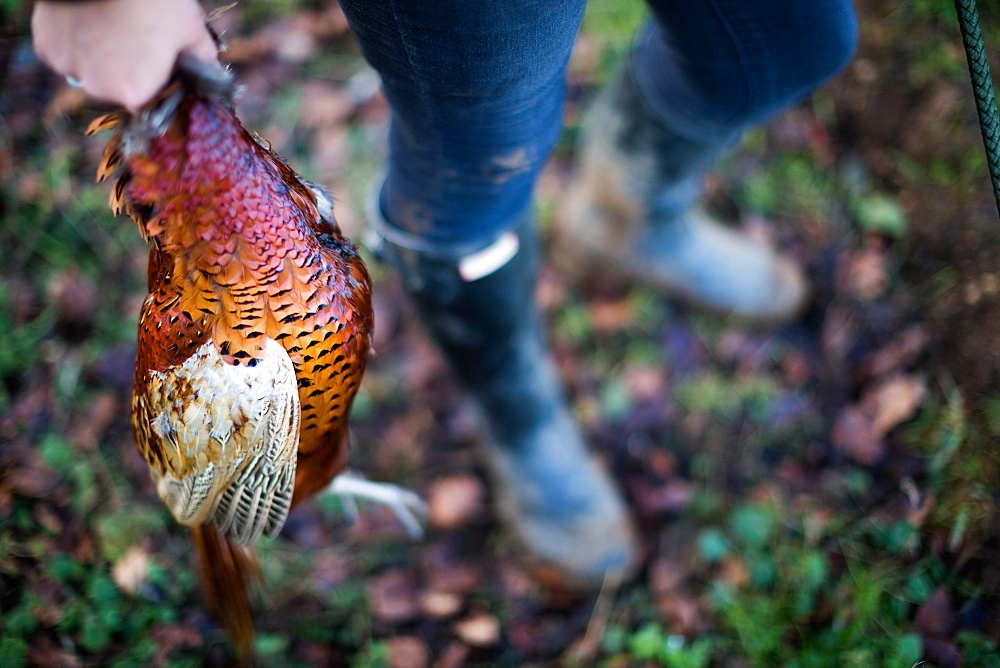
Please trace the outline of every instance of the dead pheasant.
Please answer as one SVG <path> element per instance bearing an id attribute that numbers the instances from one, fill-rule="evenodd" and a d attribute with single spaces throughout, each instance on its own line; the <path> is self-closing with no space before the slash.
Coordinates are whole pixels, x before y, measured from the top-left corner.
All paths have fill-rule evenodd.
<path id="1" fill-rule="evenodd" d="M 245 587 L 260 573 L 250 546 L 261 534 L 276 535 L 292 507 L 324 488 L 346 467 L 347 417 L 367 361 L 373 324 L 369 276 L 361 259 L 333 220 L 331 202 L 319 189 L 304 181 L 243 127 L 232 109 L 230 77 L 218 71 L 182 58 L 176 76 L 158 97 L 137 114 L 113 113 L 95 120 L 88 132 L 114 128 L 97 179 L 115 178 L 110 207 L 130 215 L 150 244 L 147 297 L 140 314 L 132 412 L 137 447 L 149 465 L 157 491 L 176 519 L 192 529 L 210 604 L 243 656 L 249 655 L 254 632 Z"/>

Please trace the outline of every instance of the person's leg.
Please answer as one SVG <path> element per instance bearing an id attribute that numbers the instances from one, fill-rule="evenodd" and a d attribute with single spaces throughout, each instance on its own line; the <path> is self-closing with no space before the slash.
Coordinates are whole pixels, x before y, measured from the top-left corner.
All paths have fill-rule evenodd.
<path id="1" fill-rule="evenodd" d="M 794 314 L 804 297 L 805 283 L 798 268 L 765 245 L 714 221 L 693 204 L 700 194 L 704 172 L 747 128 L 763 122 L 811 92 L 840 69 L 851 56 L 855 40 L 855 25 L 850 0 L 817 0 L 806 3 L 795 0 L 651 0 L 654 17 L 638 36 L 632 53 L 617 76 L 595 102 L 586 127 L 580 179 L 575 184 L 563 234 L 591 263 L 597 255 L 632 274 L 714 309 L 767 319 L 781 319 Z"/>
<path id="2" fill-rule="evenodd" d="M 342 0 L 342 7 L 367 59 L 380 74 L 391 109 L 388 166 L 380 200 L 383 212 L 393 226 L 439 248 L 459 249 L 486 245 L 529 211 L 535 178 L 560 133 L 565 69 L 582 13 L 583 0 L 541 3 L 521 0 L 467 2 L 463 0 L 434 1 Z"/>
<path id="3" fill-rule="evenodd" d="M 760 124 L 812 93 L 816 88 L 839 72 L 852 56 L 856 41 L 856 24 L 851 0 L 698 0 L 684 3 L 677 0 L 646 0 L 653 16 L 637 38 L 633 55 L 634 71 L 643 97 L 666 123 L 688 138 L 723 141 L 754 125 Z"/>
<path id="4" fill-rule="evenodd" d="M 560 132 L 564 70 L 582 12 L 582 2 L 409 2 L 342 0 L 342 6 L 368 60 L 380 72 L 392 112 L 387 176 L 369 218 L 382 240 L 377 253 L 400 274 L 423 319 L 454 370 L 481 407 L 489 432 L 485 461 L 494 480 L 500 511 L 544 574 L 563 586 L 592 587 L 626 576 L 636 560 L 635 535 L 625 507 L 610 477 L 591 458 L 565 399 L 558 375 L 547 351 L 534 296 L 537 256 L 530 201 L 536 175 Z"/>

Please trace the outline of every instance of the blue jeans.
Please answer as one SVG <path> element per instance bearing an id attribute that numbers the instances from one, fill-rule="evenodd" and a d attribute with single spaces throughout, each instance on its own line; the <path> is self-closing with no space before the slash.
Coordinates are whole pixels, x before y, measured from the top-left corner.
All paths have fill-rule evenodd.
<path id="1" fill-rule="evenodd" d="M 368 61 L 380 73 L 391 110 L 388 165 L 379 203 L 386 218 L 394 226 L 444 249 L 478 249 L 523 218 L 530 205 L 534 181 L 560 133 L 565 70 L 583 12 L 585 0 L 341 0 L 341 5 Z M 857 32 L 851 0 L 649 0 L 652 18 L 637 39 L 632 57 L 639 85 L 647 99 L 673 130 L 694 139 L 724 142 L 800 100 L 841 69 L 852 55 Z"/>

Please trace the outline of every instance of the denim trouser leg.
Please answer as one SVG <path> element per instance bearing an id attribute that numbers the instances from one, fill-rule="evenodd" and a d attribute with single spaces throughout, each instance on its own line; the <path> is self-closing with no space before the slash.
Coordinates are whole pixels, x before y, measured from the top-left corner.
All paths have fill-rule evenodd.
<path id="1" fill-rule="evenodd" d="M 382 212 L 394 226 L 445 249 L 481 248 L 522 217 L 530 205 L 534 181 L 560 133 L 565 70 L 583 12 L 584 0 L 340 0 L 343 9 L 368 61 L 379 71 L 392 110 L 386 180 L 381 193 Z"/>
<path id="2" fill-rule="evenodd" d="M 560 132 L 565 69 L 583 10 L 584 0 L 340 0 L 343 9 L 368 61 L 379 71 L 392 111 L 386 181 L 380 194 L 383 213 L 393 225 L 446 249 L 480 248 L 521 219 L 528 208 L 535 179 Z M 656 22 L 642 32 L 637 43 L 634 61 L 640 86 L 656 110 L 681 133 L 706 141 L 730 137 L 801 99 L 842 67 L 854 49 L 855 29 L 851 0 L 650 0 Z"/>
<path id="3" fill-rule="evenodd" d="M 653 16 L 637 37 L 633 55 L 634 71 L 642 94 L 676 132 L 701 141 L 724 140 L 753 125 L 760 124 L 805 97 L 849 62 L 857 39 L 852 0 L 646 0 Z"/>

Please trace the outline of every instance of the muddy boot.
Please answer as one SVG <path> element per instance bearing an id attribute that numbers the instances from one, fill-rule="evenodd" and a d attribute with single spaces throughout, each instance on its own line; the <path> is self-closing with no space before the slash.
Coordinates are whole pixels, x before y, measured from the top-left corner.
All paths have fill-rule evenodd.
<path id="1" fill-rule="evenodd" d="M 635 569 L 638 553 L 635 529 L 618 489 L 608 473 L 591 456 L 563 394 L 563 388 L 545 344 L 538 311 L 533 299 L 537 265 L 537 245 L 530 224 L 505 235 L 485 250 L 458 258 L 433 251 L 421 240 L 408 237 L 382 220 L 374 250 L 400 274 L 424 321 L 459 379 L 478 403 L 488 431 L 483 458 L 492 479 L 500 516 L 526 549 L 535 574 L 546 583 L 571 590 L 587 590 L 622 581 Z"/>
<path id="2" fill-rule="evenodd" d="M 692 204 L 700 194 L 703 175 L 731 141 L 702 141 L 685 137 L 672 130 L 651 107 L 638 88 L 629 60 L 595 101 L 584 124 L 579 173 L 556 220 L 556 258 L 560 268 L 577 275 L 608 273 L 647 283 L 712 310 L 758 320 L 777 321 L 793 317 L 804 301 L 807 286 L 799 267 L 766 244 L 722 224 Z"/>

